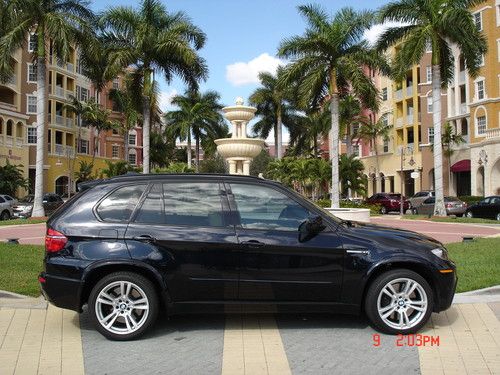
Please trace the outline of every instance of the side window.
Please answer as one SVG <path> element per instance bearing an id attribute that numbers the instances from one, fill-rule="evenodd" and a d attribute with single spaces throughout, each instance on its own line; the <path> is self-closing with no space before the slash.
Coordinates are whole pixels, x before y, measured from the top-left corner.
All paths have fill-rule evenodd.
<path id="1" fill-rule="evenodd" d="M 5 203 L 5 201 L 3 197 L 0 197 L 0 203 Z"/>
<path id="2" fill-rule="evenodd" d="M 97 213 L 102 220 L 107 221 L 113 221 L 124 222 L 128 221 L 134 209 L 138 203 L 142 194 L 143 194 L 146 185 L 136 185 L 134 186 L 126 186 L 118 189 L 112 193 L 101 202 L 97 208 Z"/>
<path id="3" fill-rule="evenodd" d="M 310 216 L 310 212 L 295 201 L 282 193 L 269 187 L 239 184 L 231 184 L 231 190 L 235 200 L 240 218 L 241 226 L 248 229 L 270 229 L 288 231 L 297 231 L 300 224 Z"/>
<path id="4" fill-rule="evenodd" d="M 428 198 L 422 203 L 427 204 L 434 204 L 435 202 L 435 198 L 431 197 L 432 198 Z"/>
<path id="5" fill-rule="evenodd" d="M 158 183 L 153 185 L 137 215 L 135 222 L 152 224 L 221 227 L 225 226 L 224 215 L 223 215 L 219 183 L 175 182 L 168 183 Z"/>

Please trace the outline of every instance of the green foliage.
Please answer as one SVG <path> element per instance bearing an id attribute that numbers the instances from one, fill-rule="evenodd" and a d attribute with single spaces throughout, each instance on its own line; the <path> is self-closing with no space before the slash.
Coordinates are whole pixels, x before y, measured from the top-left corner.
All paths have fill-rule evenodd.
<path id="1" fill-rule="evenodd" d="M 224 160 L 221 156 L 217 154 L 215 156 L 205 159 L 201 162 L 200 169 L 199 168 L 200 173 L 222 173 L 220 174 L 226 173 L 227 169 Z"/>
<path id="2" fill-rule="evenodd" d="M 140 169 L 133 166 L 122 160 L 114 162 L 107 160 L 105 160 L 107 168 L 101 170 L 100 175 L 109 178 L 125 174 L 129 172 L 140 172 Z"/>
<path id="3" fill-rule="evenodd" d="M 93 174 L 93 163 L 81 160 L 80 162 L 79 160 L 79 170 L 74 172 L 74 177 L 75 179 L 78 183 L 96 179 L 95 178 Z"/>
<path id="4" fill-rule="evenodd" d="M 0 193 L 9 195 L 15 197 L 18 189 L 21 188 L 28 189 L 29 181 L 23 177 L 23 165 L 12 165 L 7 158 L 5 166 L 0 166 Z"/>
<path id="5" fill-rule="evenodd" d="M 156 168 L 153 173 L 170 173 L 174 174 L 185 173 L 193 173 L 195 172 L 193 168 L 189 168 L 187 164 L 188 163 L 177 162 L 170 164 L 168 167 L 164 168 Z"/>
<path id="6" fill-rule="evenodd" d="M 150 158 L 151 163 L 158 168 L 163 168 L 167 167 L 170 161 L 180 159 L 176 159 L 176 154 L 179 150 L 176 149 L 175 143 L 175 139 L 165 137 L 164 135 L 155 131 L 151 131 L 150 145 L 151 149 Z"/>
<path id="7" fill-rule="evenodd" d="M 466 202 L 468 206 L 469 206 L 478 202 L 485 198 L 482 196 L 461 196 L 459 197 L 458 197 L 461 201 Z"/>
<path id="8" fill-rule="evenodd" d="M 273 161 L 273 159 L 266 150 L 262 150 L 253 160 L 250 166 L 250 175 L 255 176 L 259 176 L 260 173 L 265 174 L 267 170 L 269 163 Z"/>
<path id="9" fill-rule="evenodd" d="M 341 190 L 342 194 L 347 195 L 349 188 L 354 192 L 360 195 L 366 195 L 366 189 L 365 182 L 363 176 L 364 166 L 362 162 L 354 155 L 350 155 L 342 154 L 339 159 L 339 170 L 341 186 Z"/>

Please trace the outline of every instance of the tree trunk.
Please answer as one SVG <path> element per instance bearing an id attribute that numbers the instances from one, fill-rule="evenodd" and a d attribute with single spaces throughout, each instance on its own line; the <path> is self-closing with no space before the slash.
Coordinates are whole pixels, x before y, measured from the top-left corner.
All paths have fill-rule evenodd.
<path id="1" fill-rule="evenodd" d="M 192 168 L 192 157 L 191 153 L 192 149 L 191 142 L 191 130 L 189 127 L 187 137 L 187 151 L 186 149 L 187 155 L 187 160 L 188 168 Z"/>
<path id="2" fill-rule="evenodd" d="M 277 153 L 277 159 L 281 159 L 283 155 L 282 150 L 282 124 L 281 109 L 278 109 L 277 116 L 277 122 L 276 126 L 277 132 L 277 149 L 276 147 Z"/>
<path id="3" fill-rule="evenodd" d="M 339 208 L 340 204 L 339 197 L 339 129 L 339 94 L 338 96 L 335 72 L 331 72 L 331 100 L 330 104 L 331 118 L 331 126 L 330 137 L 331 151 L 330 155 L 332 166 L 332 175 L 331 198 L 331 208 Z"/>
<path id="4" fill-rule="evenodd" d="M 318 143 L 317 139 L 317 135 L 315 135 L 313 139 L 313 154 L 316 159 L 318 156 L 318 148 L 317 143 Z"/>
<path id="5" fill-rule="evenodd" d="M 195 158 L 196 166 L 195 164 L 196 169 L 196 173 L 199 173 L 200 159 L 200 140 L 198 136 L 196 136 L 195 139 Z"/>
<path id="6" fill-rule="evenodd" d="M 274 130 L 274 146 L 275 154 L 274 158 L 277 159 L 278 157 L 278 132 L 276 124 L 275 123 Z"/>
<path id="7" fill-rule="evenodd" d="M 142 144 L 143 160 L 143 173 L 146 174 L 150 173 L 150 124 L 151 116 L 150 99 L 152 82 L 151 81 L 151 73 L 150 69 L 146 67 L 144 73 L 143 111 L 143 123 L 142 136 L 143 140 Z"/>
<path id="8" fill-rule="evenodd" d="M 439 216 L 446 216 L 446 211 L 444 203 L 443 176 L 442 142 L 441 127 L 441 85 L 440 66 L 433 64 L 432 67 L 432 88 L 433 110 L 434 140 L 434 161 L 435 191 L 435 198 L 434 215 Z"/>
<path id="9" fill-rule="evenodd" d="M 36 117 L 37 125 L 36 162 L 34 200 L 32 215 L 34 217 L 41 217 L 45 216 L 45 213 L 43 205 L 44 183 L 44 165 L 46 149 L 45 140 L 46 134 L 46 124 L 45 124 L 47 100 L 46 95 L 46 69 L 44 33 L 41 26 L 38 31 L 37 74 L 37 113 Z"/>
<path id="10" fill-rule="evenodd" d="M 127 128 L 124 133 L 124 159 L 128 164 L 129 160 L 128 158 L 129 146 L 129 129 Z"/>

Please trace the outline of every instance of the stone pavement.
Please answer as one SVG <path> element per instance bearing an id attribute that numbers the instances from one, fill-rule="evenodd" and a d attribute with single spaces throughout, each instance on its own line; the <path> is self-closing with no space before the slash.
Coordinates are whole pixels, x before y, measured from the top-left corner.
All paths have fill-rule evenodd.
<path id="1" fill-rule="evenodd" d="M 400 338 L 376 333 L 367 323 L 365 317 L 341 316 L 328 314 L 274 315 L 184 315 L 161 320 L 143 339 L 129 342 L 114 342 L 106 340 L 91 327 L 86 313 L 81 315 L 51 306 L 47 308 L 7 308 L 0 302 L 0 374 L 218 374 L 284 374 L 363 374 L 370 373 L 393 374 L 500 374 L 500 302 L 454 304 L 446 312 L 435 314 L 419 335 Z"/>

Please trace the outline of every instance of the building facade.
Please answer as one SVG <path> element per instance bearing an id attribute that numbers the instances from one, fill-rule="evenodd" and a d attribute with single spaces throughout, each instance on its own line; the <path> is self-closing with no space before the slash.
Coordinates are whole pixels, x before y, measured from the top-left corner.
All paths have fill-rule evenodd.
<path id="1" fill-rule="evenodd" d="M 74 97 L 83 101 L 89 100 L 94 92 L 90 80 L 82 74 L 77 49 L 72 49 L 66 61 L 61 61 L 51 54 L 52 46 L 48 43 L 47 79 L 46 84 L 47 109 L 46 120 L 46 156 L 44 162 L 44 192 L 53 192 L 63 195 L 75 191 L 76 182 L 73 174 L 79 169 L 79 162 L 93 163 L 96 176 L 106 165 L 106 161 L 126 160 L 140 166 L 142 159 L 141 139 L 142 135 L 140 127 L 131 130 L 134 135 L 133 144 L 125 146 L 125 137 L 120 129 L 98 134 L 66 106 Z M 0 85 L 0 165 L 7 163 L 19 165 L 25 178 L 29 178 L 31 188 L 35 187 L 35 173 L 37 132 L 36 123 L 37 99 L 36 66 L 33 62 L 33 51 L 36 47 L 36 35 L 32 34 L 27 36 L 26 44 L 11 57 L 14 68 L 14 74 L 8 82 Z M 122 114 L 114 110 L 112 101 L 108 99 L 109 88 L 121 88 L 121 79 L 109 83 L 100 97 L 100 104 L 112 111 L 111 119 L 119 123 L 124 123 Z M 27 191 L 19 191 L 17 195 L 25 195 Z"/>

